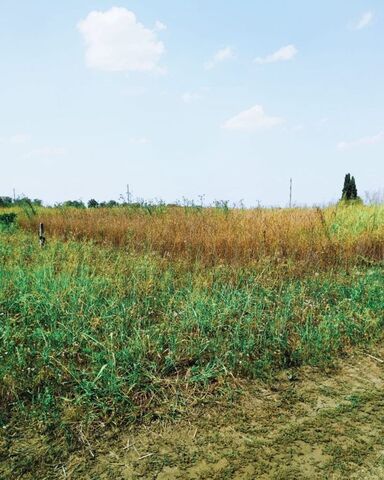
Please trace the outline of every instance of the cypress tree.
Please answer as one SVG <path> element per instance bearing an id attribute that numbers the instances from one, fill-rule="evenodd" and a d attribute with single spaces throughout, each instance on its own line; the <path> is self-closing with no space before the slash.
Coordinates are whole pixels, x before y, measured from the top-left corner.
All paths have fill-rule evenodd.
<path id="1" fill-rule="evenodd" d="M 353 175 L 352 177 L 349 173 L 345 175 L 344 183 L 342 193 L 342 200 L 347 201 L 353 200 L 357 200 L 358 198 L 358 194 L 355 179 Z"/>
<path id="2" fill-rule="evenodd" d="M 356 200 L 357 198 L 357 189 L 356 185 L 355 178 L 352 176 L 350 184 L 351 191 L 351 195 L 350 199 L 352 200 Z"/>
<path id="3" fill-rule="evenodd" d="M 345 175 L 344 184 L 342 192 L 342 200 L 349 200 L 350 198 L 350 189 L 351 177 L 349 173 Z"/>

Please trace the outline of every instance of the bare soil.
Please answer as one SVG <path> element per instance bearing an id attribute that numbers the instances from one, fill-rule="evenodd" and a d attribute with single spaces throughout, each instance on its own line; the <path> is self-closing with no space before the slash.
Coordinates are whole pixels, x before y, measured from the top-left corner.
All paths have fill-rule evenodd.
<path id="1" fill-rule="evenodd" d="M 384 479 L 384 348 L 355 354 L 339 362 L 338 367 L 327 372 L 308 367 L 282 373 L 269 387 L 259 382 L 241 383 L 242 394 L 234 401 L 211 399 L 192 408 L 176 421 L 159 421 L 121 431 L 108 432 L 96 441 L 83 438 L 83 449 L 72 452 L 63 451 L 63 442 L 36 433 L 25 427 L 2 433 L 0 440 L 0 479 L 42 480 L 47 479 L 96 480 L 155 479 L 160 480 L 183 479 L 240 479 L 244 480 L 263 479 L 360 479 Z"/>

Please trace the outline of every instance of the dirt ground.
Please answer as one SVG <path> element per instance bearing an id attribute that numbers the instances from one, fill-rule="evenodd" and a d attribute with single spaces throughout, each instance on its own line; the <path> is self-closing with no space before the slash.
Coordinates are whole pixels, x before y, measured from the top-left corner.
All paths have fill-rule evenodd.
<path id="1" fill-rule="evenodd" d="M 327 372 L 308 367 L 293 371 L 283 372 L 270 388 L 258 382 L 246 384 L 244 393 L 231 403 L 223 399 L 196 406 L 174 423 L 159 422 L 106 436 L 94 443 L 85 441 L 85 450 L 63 456 L 59 446 L 37 435 L 16 435 L 13 440 L 5 435 L 0 443 L 0 479 L 42 480 L 47 479 L 96 480 L 155 479 L 160 480 L 183 479 L 240 479 L 244 480 L 263 479 L 384 479 L 384 348 L 358 353 L 341 361 L 335 370 Z"/>

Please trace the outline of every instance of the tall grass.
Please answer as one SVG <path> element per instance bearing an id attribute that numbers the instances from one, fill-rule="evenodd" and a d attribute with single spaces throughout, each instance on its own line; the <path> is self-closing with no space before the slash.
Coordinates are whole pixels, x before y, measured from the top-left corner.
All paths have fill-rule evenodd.
<path id="1" fill-rule="evenodd" d="M 100 209 L 81 210 L 73 209 L 43 209 L 35 216 L 21 216 L 20 223 L 25 230 L 36 232 L 40 220 L 46 224 L 47 235 L 67 240 L 90 240 L 98 244 L 125 247 L 130 251 L 141 252 L 155 252 L 162 256 L 194 262 L 198 261 L 206 265 L 225 264 L 248 265 L 269 259 L 276 263 L 290 261 L 297 270 L 320 269 L 342 266 L 346 267 L 364 262 L 376 261 L 384 259 L 384 207 L 372 206 L 356 206 L 337 206 L 324 209 L 256 209 L 250 210 L 206 208 L 163 207 Z"/>
<path id="2" fill-rule="evenodd" d="M 247 265 L 217 264 L 208 268 L 204 263 L 191 264 L 180 254 L 179 260 L 165 256 L 163 251 L 142 253 L 70 240 L 64 243 L 53 239 L 41 250 L 32 234 L 0 233 L 0 401 L 1 421 L 6 424 L 15 412 L 27 411 L 55 424 L 71 425 L 81 420 L 119 421 L 152 411 L 167 395 L 176 404 L 182 400 L 180 393 L 216 384 L 234 376 L 248 378 L 269 376 L 274 370 L 308 363 L 321 365 L 357 345 L 381 338 L 384 319 L 384 273 L 380 266 L 336 272 L 311 273 L 298 278 L 284 274 L 286 267 L 268 263 Z M 240 255 L 238 248 L 246 248 L 231 231 L 227 223 L 253 231 L 250 218 L 259 225 L 270 222 L 274 229 L 267 234 L 279 249 L 281 239 L 289 239 L 290 248 L 296 252 L 293 238 L 303 238 L 303 251 L 310 253 L 310 237 L 317 246 L 320 240 L 302 227 L 317 219 L 317 212 L 255 212 L 235 212 L 232 217 L 224 217 L 218 212 L 193 217 L 183 212 L 170 212 L 153 219 L 158 234 L 172 245 L 171 224 L 177 231 L 179 219 L 184 236 L 195 225 L 212 223 L 215 233 L 205 241 L 204 233 L 189 232 L 196 248 L 216 244 L 215 255 Z M 85 229 L 82 235 L 104 228 L 108 218 L 106 211 L 88 213 L 68 212 L 68 224 Z M 116 222 L 116 235 L 132 222 L 138 232 L 147 234 L 153 228 L 145 214 L 133 215 L 118 212 L 111 215 L 111 223 Z M 66 232 L 64 217 L 55 213 L 43 218 L 58 236 Z M 360 232 L 353 222 L 356 231 L 350 234 L 361 240 L 366 233 L 365 228 Z M 228 245 L 226 233 L 237 246 Z M 332 240 L 341 233 L 330 232 Z M 285 220 L 280 230 L 278 220 Z M 380 230 L 376 226 L 373 236 Z"/>

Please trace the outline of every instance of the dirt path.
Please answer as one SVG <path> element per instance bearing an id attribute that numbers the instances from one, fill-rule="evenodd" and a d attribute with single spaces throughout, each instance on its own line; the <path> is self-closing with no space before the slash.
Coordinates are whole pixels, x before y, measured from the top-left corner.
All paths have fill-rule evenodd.
<path id="1" fill-rule="evenodd" d="M 258 382 L 247 385 L 245 394 L 232 404 L 221 402 L 195 408 L 186 419 L 172 424 L 153 424 L 130 433 L 124 432 L 102 440 L 84 451 L 67 456 L 65 462 L 53 461 L 52 446 L 40 439 L 32 438 L 16 441 L 7 447 L 7 455 L 0 467 L 0 479 L 56 479 L 96 480 L 155 479 L 160 480 L 183 479 L 312 479 L 384 479 L 384 361 L 384 350 L 370 352 L 376 359 L 361 353 L 342 361 L 336 371 L 329 374 L 309 368 L 283 373 L 272 389 L 265 389 Z M 60 450 L 55 457 L 60 459 Z"/>

